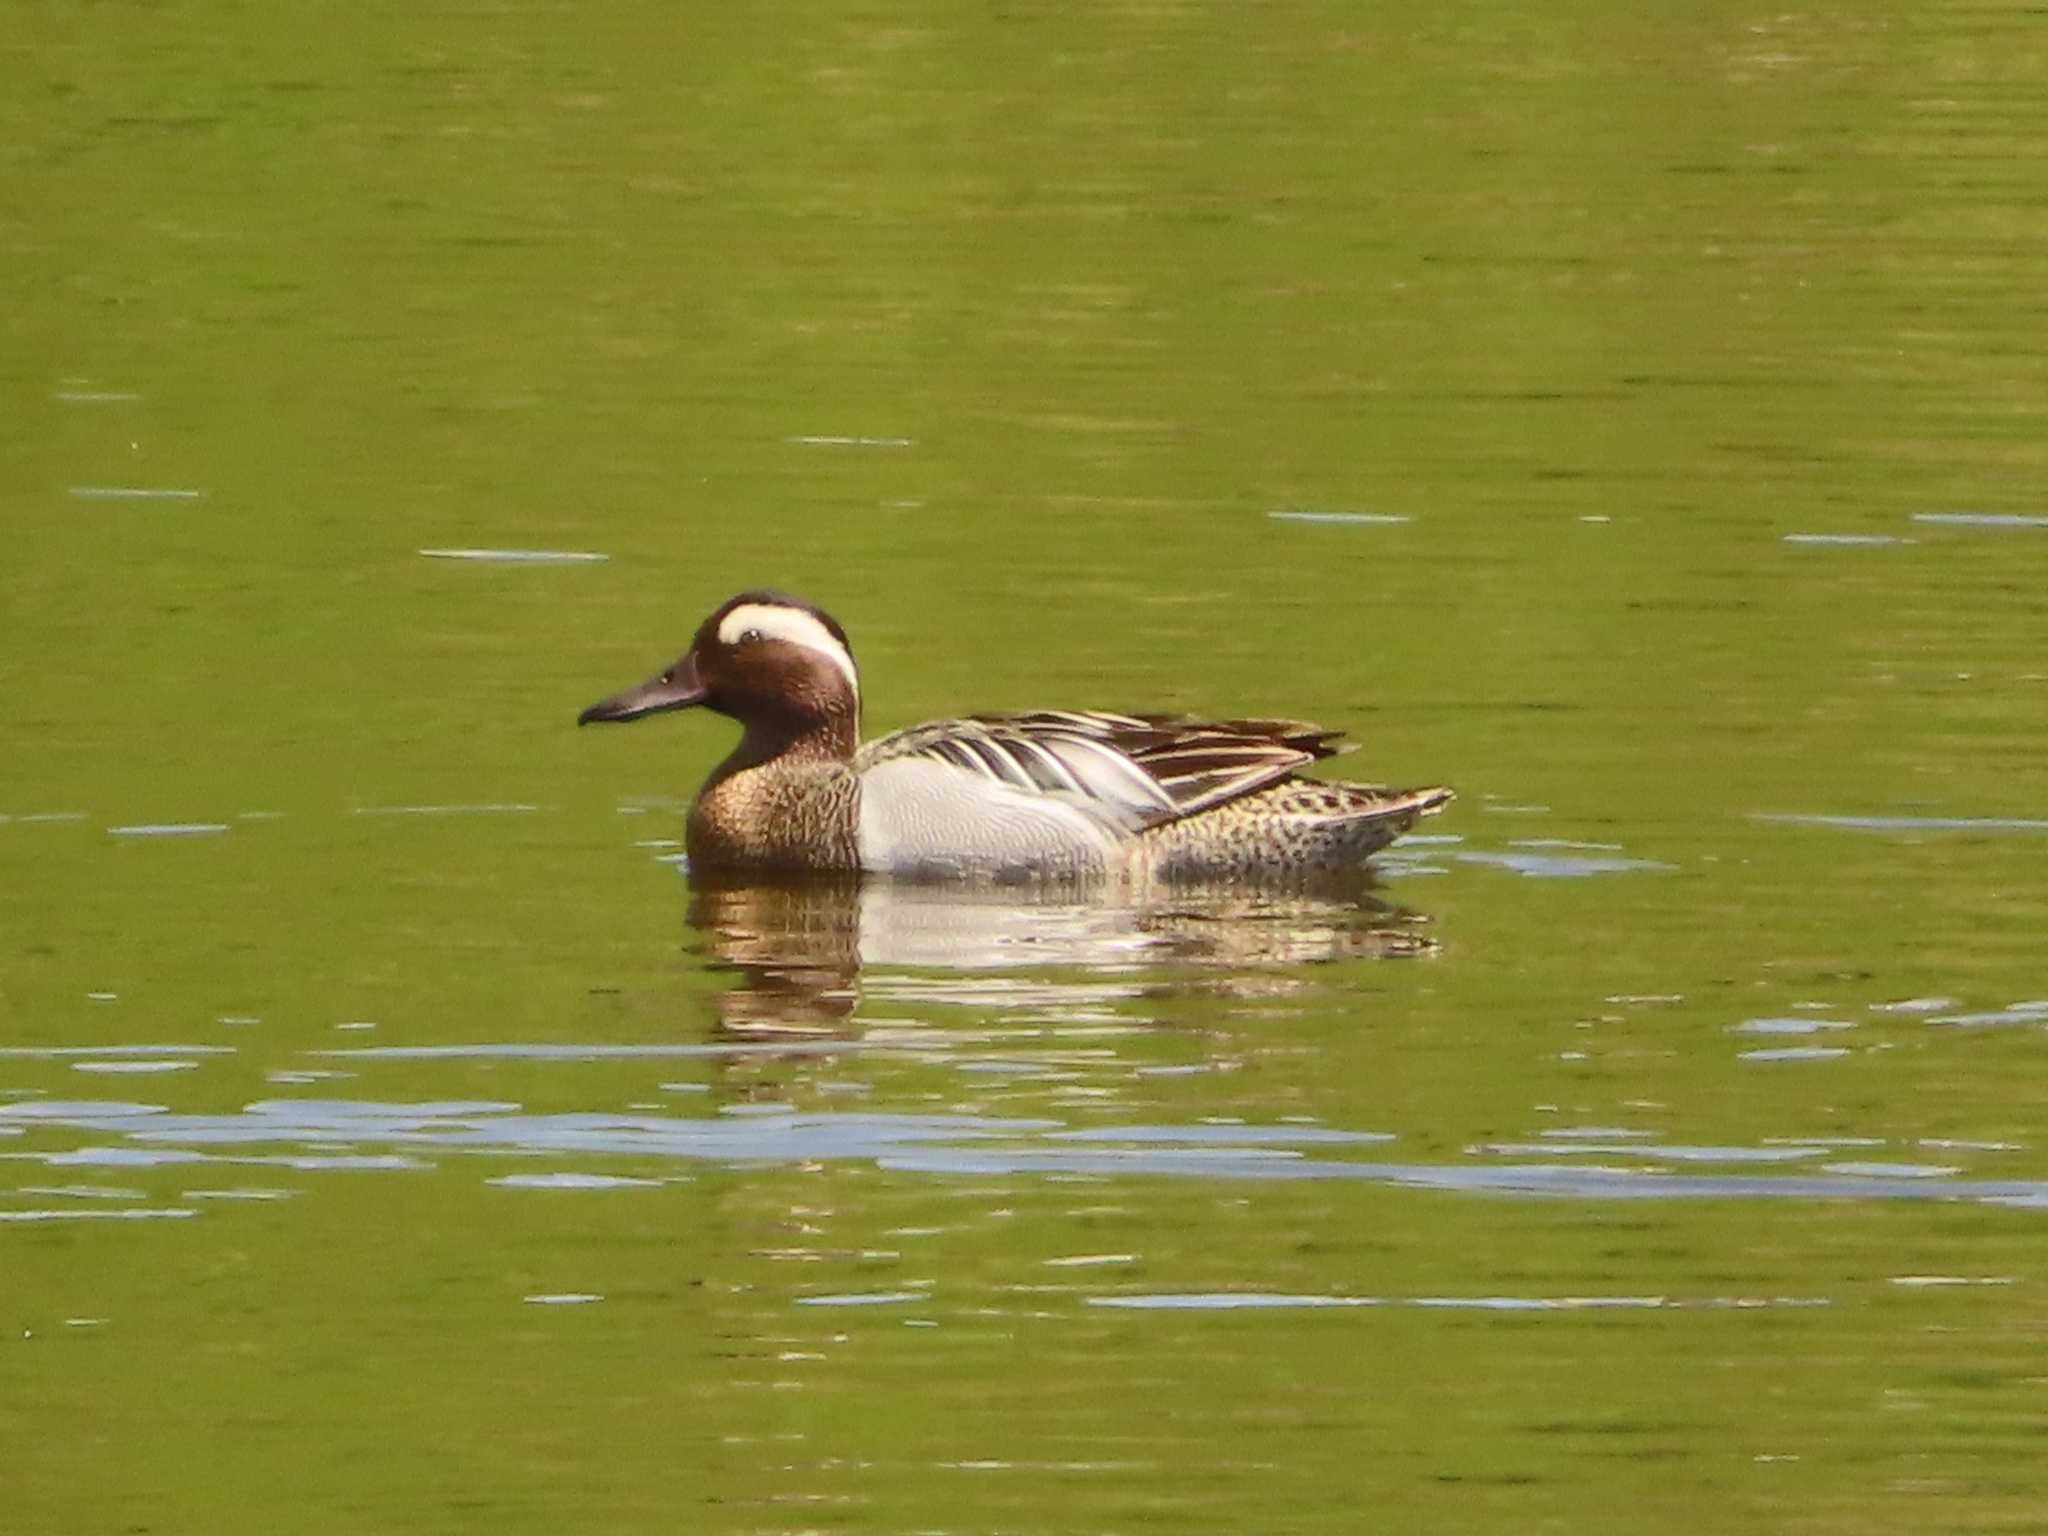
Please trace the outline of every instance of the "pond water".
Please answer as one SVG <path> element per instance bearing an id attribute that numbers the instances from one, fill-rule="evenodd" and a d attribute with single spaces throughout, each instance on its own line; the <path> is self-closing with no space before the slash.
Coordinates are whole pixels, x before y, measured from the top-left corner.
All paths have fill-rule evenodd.
<path id="1" fill-rule="evenodd" d="M 0 760 L 0 1414 L 9 1530 L 844 1531 L 2022 1529 L 2040 1522 L 2048 1281 L 2048 787 L 2048 320 L 2041 303 L 2044 33 L 2025 7 L 1440 7 L 1405 18 L 1319 5 L 910 8 L 136 8 L 28 6 L 0 108 L 5 744 Z M 1064 706 L 1306 716 L 1361 741 L 1337 773 L 1460 791 L 1355 889 L 1071 894 L 692 886 L 680 814 L 731 728 L 701 714 L 579 734 L 576 710 L 670 658 L 725 595 L 764 583 L 806 593 L 849 627 L 872 733 L 963 710 Z"/>

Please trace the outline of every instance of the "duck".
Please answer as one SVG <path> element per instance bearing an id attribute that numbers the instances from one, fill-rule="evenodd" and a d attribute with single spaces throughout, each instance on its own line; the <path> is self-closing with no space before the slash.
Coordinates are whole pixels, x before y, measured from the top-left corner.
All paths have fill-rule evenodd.
<path id="1" fill-rule="evenodd" d="M 1018 882 L 1038 880 L 1215 881 L 1351 870 L 1454 797 L 1448 786 L 1401 789 L 1301 776 L 1301 769 L 1350 749 L 1340 734 L 1304 721 L 1277 718 L 1201 719 L 1175 714 L 1056 710 L 976 715 L 929 722 L 861 743 L 861 678 L 845 628 L 821 608 L 782 592 L 761 588 L 731 596 L 702 622 L 685 654 L 652 678 L 582 709 L 577 724 L 622 723 L 699 706 L 729 717 L 742 728 L 738 745 L 711 773 L 688 810 L 684 842 L 692 876 L 818 874 Z"/>

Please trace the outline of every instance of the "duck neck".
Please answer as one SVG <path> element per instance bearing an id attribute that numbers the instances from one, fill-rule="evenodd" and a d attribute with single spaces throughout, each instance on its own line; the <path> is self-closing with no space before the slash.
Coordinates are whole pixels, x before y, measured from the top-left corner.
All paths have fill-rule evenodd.
<path id="1" fill-rule="evenodd" d="M 743 739 L 714 776 L 718 778 L 778 760 L 815 764 L 850 763 L 858 747 L 858 707 L 834 707 L 822 713 L 758 715 L 743 722 Z"/>

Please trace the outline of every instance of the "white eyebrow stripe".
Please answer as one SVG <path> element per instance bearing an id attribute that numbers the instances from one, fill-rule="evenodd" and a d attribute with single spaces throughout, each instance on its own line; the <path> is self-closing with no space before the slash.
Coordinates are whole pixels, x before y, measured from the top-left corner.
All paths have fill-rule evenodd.
<path id="1" fill-rule="evenodd" d="M 849 651 L 815 615 L 801 609 L 768 604 L 743 604 L 727 613 L 717 630 L 718 639 L 728 645 L 737 644 L 741 635 L 752 629 L 764 636 L 797 645 L 823 655 L 839 668 L 857 699 L 859 692 L 858 673 Z"/>

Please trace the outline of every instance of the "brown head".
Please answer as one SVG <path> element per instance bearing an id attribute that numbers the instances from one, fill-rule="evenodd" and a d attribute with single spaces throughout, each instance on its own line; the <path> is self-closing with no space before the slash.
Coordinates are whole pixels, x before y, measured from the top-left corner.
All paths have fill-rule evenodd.
<path id="1" fill-rule="evenodd" d="M 645 683 L 598 702 L 580 713 L 578 724 L 631 721 L 651 714 L 701 705 L 739 721 L 745 729 L 741 752 L 766 758 L 797 746 L 850 758 L 858 742 L 859 677 L 845 630 L 828 614 L 798 599 L 771 591 L 749 591 L 727 600 L 702 623 L 688 651 L 667 669 Z"/>

